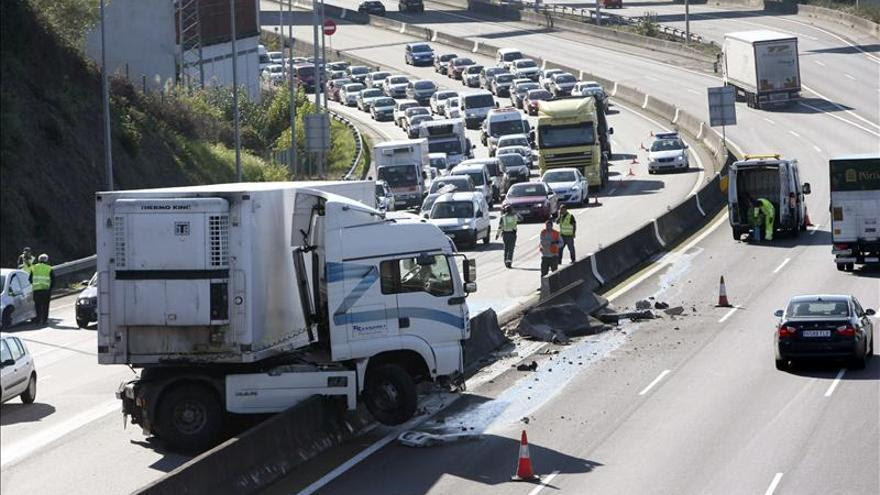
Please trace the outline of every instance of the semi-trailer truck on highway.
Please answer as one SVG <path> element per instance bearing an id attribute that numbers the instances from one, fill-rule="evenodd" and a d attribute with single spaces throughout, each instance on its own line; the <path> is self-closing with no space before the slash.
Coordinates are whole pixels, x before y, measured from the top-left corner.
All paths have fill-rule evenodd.
<path id="1" fill-rule="evenodd" d="M 429 148 L 427 139 L 413 139 L 407 140 L 391 141 L 375 144 L 373 148 L 373 163 L 377 171 L 378 179 L 386 181 L 394 194 L 395 198 L 395 209 L 418 208 L 427 192 L 426 177 L 422 167 L 429 166 Z"/>
<path id="2" fill-rule="evenodd" d="M 468 293 L 475 290 L 475 263 L 455 251 L 452 242 L 435 226 L 423 222 L 387 220 L 381 212 L 356 200 L 373 201 L 375 183 L 362 181 L 336 188 L 354 199 L 294 183 L 248 183 L 97 193 L 96 198 L 98 294 L 98 361 L 102 364 L 123 364 L 142 369 L 139 378 L 122 384 L 117 392 L 125 416 L 176 450 L 199 451 L 217 442 L 230 415 L 277 413 L 315 394 L 341 397 L 351 410 L 361 398 L 377 420 L 390 425 L 409 420 L 416 408 L 416 383 L 423 380 L 455 385 L 463 370 L 463 341 L 469 337 Z"/>
<path id="3" fill-rule="evenodd" d="M 832 250 L 838 270 L 851 272 L 856 264 L 880 263 L 880 155 L 833 158 L 829 162 L 831 197 L 831 214 Z"/>
<path id="4" fill-rule="evenodd" d="M 738 99 L 745 100 L 749 107 L 758 109 L 771 104 L 786 104 L 799 97 L 801 86 L 798 53 L 798 41 L 796 37 L 765 30 L 725 33 L 723 48 L 724 73 L 723 78 L 724 84 L 736 88 Z"/>
<path id="5" fill-rule="evenodd" d="M 611 155 L 610 136 L 613 132 L 613 128 L 608 127 L 603 104 L 594 97 L 572 97 L 551 101 L 540 101 L 538 107 L 537 141 L 540 169 L 542 173 L 552 168 L 577 167 L 587 179 L 590 188 L 602 189 L 608 181 L 608 161 Z"/>

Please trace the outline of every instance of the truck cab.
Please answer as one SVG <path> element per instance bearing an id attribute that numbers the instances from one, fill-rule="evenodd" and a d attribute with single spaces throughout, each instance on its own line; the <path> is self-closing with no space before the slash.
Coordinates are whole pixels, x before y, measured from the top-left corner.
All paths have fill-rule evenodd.
<path id="1" fill-rule="evenodd" d="M 797 160 L 782 159 L 777 153 L 765 155 L 746 155 L 744 160 L 736 162 L 729 167 L 727 179 L 728 187 L 728 205 L 729 221 L 734 239 L 738 240 L 750 230 L 751 206 L 750 201 L 762 198 L 768 199 L 775 209 L 774 227 L 778 231 L 783 231 L 795 236 L 802 230 L 806 230 L 806 218 L 807 212 L 805 196 L 810 194 L 810 183 L 802 183 Z"/>
<path id="2" fill-rule="evenodd" d="M 420 122 L 418 130 L 419 137 L 427 140 L 429 154 L 445 153 L 446 168 L 442 169 L 442 172 L 473 156 L 473 147 L 466 136 L 463 122 L 459 119 L 443 119 Z"/>
<path id="3" fill-rule="evenodd" d="M 373 150 L 373 161 L 379 179 L 387 182 L 395 196 L 395 209 L 415 208 L 420 206 L 427 190 L 426 185 L 427 177 L 422 167 L 429 165 L 428 152 L 428 143 L 426 139 L 413 139 L 411 140 L 392 141 L 375 144 Z"/>
<path id="4" fill-rule="evenodd" d="M 603 107 L 593 98 L 569 98 L 553 101 L 539 101 L 538 106 L 538 120 L 536 142 L 539 154 L 539 165 L 542 173 L 554 168 L 569 167 L 579 168 L 592 189 L 600 189 L 606 185 L 608 180 L 608 160 L 611 153 L 609 136 L 613 133 L 613 129 L 607 126 Z"/>

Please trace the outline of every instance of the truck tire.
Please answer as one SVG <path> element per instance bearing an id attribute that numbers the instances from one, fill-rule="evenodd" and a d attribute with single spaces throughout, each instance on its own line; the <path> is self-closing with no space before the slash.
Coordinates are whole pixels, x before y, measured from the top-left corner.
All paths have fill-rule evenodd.
<path id="1" fill-rule="evenodd" d="M 371 414 L 381 423 L 387 425 L 396 425 L 404 423 L 414 415 L 417 404 L 416 386 L 411 376 L 400 366 L 393 364 L 386 364 L 371 370 L 366 378 L 364 393 L 364 401 Z"/>
<path id="2" fill-rule="evenodd" d="M 192 383 L 188 383 L 176 387 L 163 394 L 158 407 L 157 430 L 158 434 L 171 449 L 189 453 L 201 452 L 213 446 L 219 441 L 222 430 L 224 410 L 215 393 L 203 385 Z"/>

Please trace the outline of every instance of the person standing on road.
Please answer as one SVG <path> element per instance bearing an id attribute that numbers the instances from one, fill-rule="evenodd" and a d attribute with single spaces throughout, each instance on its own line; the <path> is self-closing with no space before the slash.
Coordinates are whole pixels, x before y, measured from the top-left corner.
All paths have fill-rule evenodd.
<path id="1" fill-rule="evenodd" d="M 576 259 L 574 242 L 576 231 L 576 220 L 574 216 L 568 209 L 566 205 L 561 205 L 558 218 L 559 232 L 562 238 L 562 245 L 559 251 L 559 263 L 562 263 L 564 249 L 568 247 L 571 263 L 574 263 Z"/>
<path id="2" fill-rule="evenodd" d="M 33 287 L 33 295 L 35 306 L 37 323 L 44 325 L 48 323 L 49 310 L 51 290 L 54 284 L 54 271 L 48 263 L 49 257 L 44 253 L 39 255 L 38 262 L 31 267 L 30 274 L 30 281 Z"/>
<path id="3" fill-rule="evenodd" d="M 24 247 L 22 253 L 19 255 L 17 264 L 18 268 L 26 271 L 30 271 L 31 266 L 35 263 L 35 258 L 31 252 L 30 247 Z"/>
<path id="4" fill-rule="evenodd" d="M 775 228 L 774 224 L 775 220 L 775 209 L 772 203 L 765 198 L 759 198 L 754 205 L 757 208 L 759 208 L 764 217 L 764 226 L 765 230 L 764 235 L 764 239 L 768 241 L 772 241 Z"/>
<path id="5" fill-rule="evenodd" d="M 562 242 L 559 232 L 554 229 L 552 220 L 547 220 L 545 224 L 545 229 L 541 230 L 539 249 L 542 255 L 541 264 L 541 277 L 545 276 L 550 272 L 555 272 L 558 266 L 559 258 L 559 252 Z"/>
<path id="6" fill-rule="evenodd" d="M 509 204 L 503 208 L 503 212 L 499 222 L 499 226 L 496 232 L 495 238 L 501 235 L 504 247 L 504 263 L 507 268 L 511 268 L 517 236 L 517 226 L 519 219 L 518 215 Z"/>

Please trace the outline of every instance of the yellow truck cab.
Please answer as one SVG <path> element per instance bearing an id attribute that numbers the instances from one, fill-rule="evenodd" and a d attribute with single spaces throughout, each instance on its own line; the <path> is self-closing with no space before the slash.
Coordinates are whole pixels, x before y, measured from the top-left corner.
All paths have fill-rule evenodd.
<path id="1" fill-rule="evenodd" d="M 608 159 L 610 155 L 610 145 L 606 144 L 613 129 L 607 127 L 604 109 L 593 97 L 575 97 L 549 101 L 541 101 L 538 106 L 537 143 L 540 169 L 542 173 L 554 168 L 571 167 L 578 168 L 587 179 L 590 188 L 599 189 L 605 186 L 608 180 Z"/>

